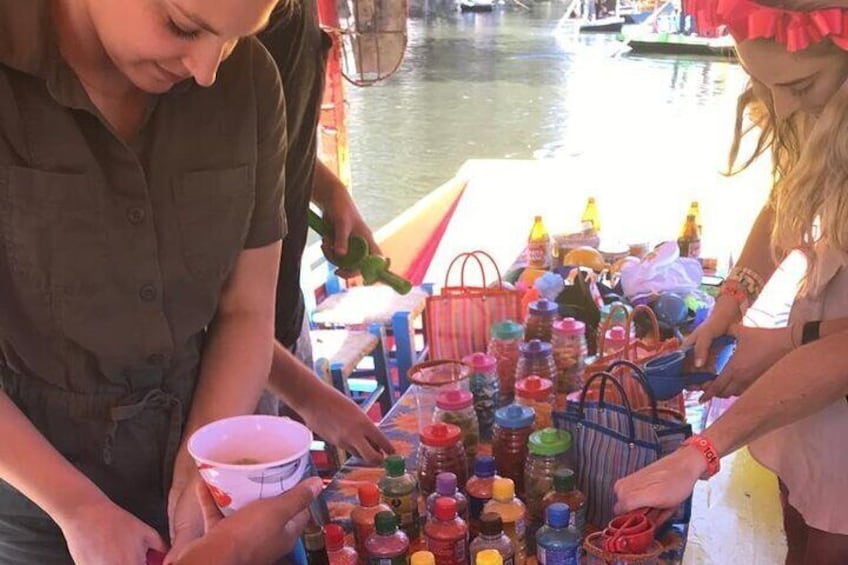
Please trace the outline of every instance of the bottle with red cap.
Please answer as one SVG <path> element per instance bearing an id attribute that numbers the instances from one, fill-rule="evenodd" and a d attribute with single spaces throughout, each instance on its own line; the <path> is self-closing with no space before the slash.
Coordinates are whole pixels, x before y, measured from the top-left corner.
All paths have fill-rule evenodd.
<path id="1" fill-rule="evenodd" d="M 367 552 L 365 546 L 366 541 L 375 528 L 375 517 L 378 513 L 392 510 L 389 506 L 381 502 L 381 494 L 376 484 L 366 483 L 360 485 L 358 489 L 359 506 L 355 507 L 351 512 L 351 520 L 357 552 L 361 563 L 365 563 L 367 559 Z"/>
<path id="2" fill-rule="evenodd" d="M 557 372 L 555 383 L 556 394 L 565 396 L 569 393 L 582 388 L 585 359 L 587 355 L 587 342 L 585 333 L 586 327 L 585 323 L 570 317 L 554 323 L 552 341 L 553 353 Z"/>
<path id="3" fill-rule="evenodd" d="M 345 544 L 345 533 L 343 528 L 337 524 L 327 524 L 324 528 L 324 537 L 327 554 L 330 565 L 356 565 L 358 561 L 358 556 L 355 549 Z"/>
<path id="4" fill-rule="evenodd" d="M 542 298 L 530 303 L 527 317 L 525 321 L 525 340 L 529 341 L 533 339 L 538 339 L 544 342 L 550 342 L 552 338 L 552 333 L 553 323 L 557 320 L 559 306 L 555 301 Z"/>
<path id="5" fill-rule="evenodd" d="M 555 391 L 553 382 L 549 379 L 540 377 L 536 375 L 531 375 L 516 382 L 515 390 L 516 398 L 516 404 L 533 408 L 535 415 L 535 429 L 537 430 L 552 426 L 552 414 L 555 401 Z"/>
<path id="6" fill-rule="evenodd" d="M 432 519 L 427 522 L 424 529 L 427 550 L 434 554 L 437 565 L 468 565 L 468 528 L 466 522 L 457 516 L 457 509 L 456 500 L 446 497 L 440 497 L 435 501 Z"/>
<path id="7" fill-rule="evenodd" d="M 428 520 L 432 518 L 435 506 L 435 502 L 442 497 L 447 497 L 456 500 L 457 513 L 462 520 L 468 521 L 468 502 L 466 496 L 458 491 L 457 478 L 453 473 L 443 472 L 438 475 L 436 481 L 436 491 L 428 497 L 426 502 L 427 516 Z"/>
<path id="8" fill-rule="evenodd" d="M 450 472 L 455 474 L 459 483 L 463 485 L 467 477 L 467 462 L 461 436 L 460 428 L 452 424 L 438 422 L 425 427 L 420 435 L 419 448 L 417 457 L 419 490 L 422 497 L 427 498 L 435 489 L 436 476 L 442 472 Z"/>
<path id="9" fill-rule="evenodd" d="M 463 358 L 463 363 L 471 368 L 471 373 L 469 377 L 469 387 L 474 399 L 474 409 L 477 415 L 481 439 L 488 441 L 491 437 L 495 410 L 499 407 L 500 391 L 500 381 L 497 369 L 497 360 L 494 356 L 478 352 Z"/>
<path id="10" fill-rule="evenodd" d="M 473 404 L 473 396 L 471 392 L 463 390 L 447 390 L 438 394 L 434 416 L 434 421 L 452 424 L 460 428 L 462 440 L 467 460 L 468 466 L 472 464 L 477 452 L 480 437 L 478 420 Z"/>

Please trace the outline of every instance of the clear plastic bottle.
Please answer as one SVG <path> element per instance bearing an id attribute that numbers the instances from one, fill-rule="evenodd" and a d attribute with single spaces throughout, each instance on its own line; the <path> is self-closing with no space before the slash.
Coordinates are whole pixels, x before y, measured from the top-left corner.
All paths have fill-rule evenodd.
<path id="1" fill-rule="evenodd" d="M 474 565 L 505 565 L 501 555 L 497 550 L 491 549 L 486 549 L 477 553 L 476 557 L 473 561 Z"/>
<path id="2" fill-rule="evenodd" d="M 307 565 L 329 565 L 329 560 L 323 532 L 319 526 L 313 524 L 308 526 L 304 531 L 303 536 L 304 548 L 306 552 Z"/>
<path id="3" fill-rule="evenodd" d="M 392 511 L 378 513 L 375 518 L 375 531 L 368 537 L 366 544 L 369 565 L 409 565 L 409 551 L 410 543 L 408 538 L 397 526 L 397 519 Z"/>
<path id="4" fill-rule="evenodd" d="M 473 403 L 473 396 L 471 392 L 464 390 L 447 390 L 438 394 L 434 416 L 435 421 L 454 425 L 460 428 L 462 440 L 467 460 L 467 466 L 470 467 L 476 455 L 480 437 L 478 420 Z"/>
<path id="5" fill-rule="evenodd" d="M 515 389 L 516 396 L 515 400 L 516 404 L 533 408 L 535 415 L 534 429 L 538 430 L 553 426 L 552 414 L 556 399 L 554 384 L 551 380 L 533 374 L 516 382 Z"/>
<path id="6" fill-rule="evenodd" d="M 560 468 L 571 468 L 571 461 L 568 455 L 571 445 L 572 439 L 569 431 L 546 428 L 531 435 L 528 442 L 529 454 L 525 468 L 525 483 L 524 500 L 527 506 L 528 520 L 528 540 L 532 546 L 535 540 L 530 538 L 543 523 L 543 497 L 553 490 L 553 480 L 555 471 Z"/>
<path id="7" fill-rule="evenodd" d="M 510 479 L 523 490 L 524 482 L 524 465 L 528 452 L 527 443 L 530 435 L 533 431 L 533 426 L 535 414 L 532 408 L 514 404 L 500 409 L 496 412 L 492 450 L 498 474 L 502 477 Z"/>
<path id="8" fill-rule="evenodd" d="M 557 394 L 564 395 L 582 389 L 585 365 L 585 359 L 587 355 L 586 327 L 585 323 L 570 317 L 565 318 L 554 323 L 552 343 L 554 358 L 557 371 L 555 386 Z"/>
<path id="9" fill-rule="evenodd" d="M 477 415 L 481 440 L 490 441 L 495 411 L 499 406 L 500 390 L 500 382 L 497 370 L 497 360 L 494 356 L 478 352 L 464 358 L 462 362 L 471 368 L 471 373 L 469 377 L 469 387 L 474 399 L 474 409 Z"/>
<path id="10" fill-rule="evenodd" d="M 490 333 L 490 339 L 486 352 L 497 360 L 497 372 L 499 380 L 499 408 L 512 403 L 514 396 L 514 385 L 517 365 L 520 355 L 520 347 L 524 339 L 524 327 L 519 323 L 510 320 L 493 324 Z"/>
<path id="11" fill-rule="evenodd" d="M 390 455 L 385 459 L 384 464 L 385 473 L 379 484 L 383 502 L 389 506 L 395 513 L 401 528 L 407 535 L 411 542 L 419 538 L 420 533 L 418 482 L 413 475 L 407 472 L 404 458 L 398 455 Z"/>
<path id="12" fill-rule="evenodd" d="M 576 530 L 582 539 L 585 535 L 586 511 L 587 498 L 576 486 L 576 478 L 573 470 L 561 468 L 555 471 L 553 482 L 554 490 L 545 495 L 542 504 L 544 513 L 551 504 L 558 502 L 568 504 L 570 511 L 570 526 Z"/>
<path id="13" fill-rule="evenodd" d="M 533 339 L 521 345 L 520 350 L 521 354 L 516 368 L 515 379 L 516 382 L 530 375 L 534 375 L 554 381 L 556 377 L 556 368 L 551 344 L 535 339 Z"/>
<path id="14" fill-rule="evenodd" d="M 580 537 L 574 529 L 569 527 L 569 507 L 562 503 L 554 503 L 548 508 L 546 516 L 546 525 L 540 528 L 536 534 L 536 553 L 538 565 L 581 565 L 580 554 L 581 544 Z"/>
<path id="15" fill-rule="evenodd" d="M 432 552 L 438 565 L 466 565 L 468 561 L 468 528 L 466 522 L 457 516 L 456 500 L 448 497 L 439 497 L 435 502 L 432 516 L 425 525 L 424 530 L 425 538 L 428 551 Z"/>
<path id="16" fill-rule="evenodd" d="M 480 534 L 470 543 L 471 562 L 474 563 L 478 554 L 482 551 L 489 549 L 497 550 L 500 554 L 504 565 L 513 565 L 515 549 L 511 540 L 503 531 L 503 523 L 501 517 L 495 513 L 484 513 L 481 518 Z"/>
<path id="17" fill-rule="evenodd" d="M 433 515 L 436 501 L 440 498 L 445 497 L 454 499 L 456 503 L 457 516 L 468 522 L 468 502 L 466 496 L 460 492 L 457 487 L 457 478 L 455 474 L 448 472 L 438 473 L 436 480 L 436 491 L 429 496 L 426 502 L 427 518 L 429 521 Z"/>
<path id="18" fill-rule="evenodd" d="M 455 474 L 461 485 L 465 483 L 467 475 L 467 462 L 463 445 L 461 441 L 461 430 L 456 425 L 441 423 L 434 423 L 424 428 L 420 436 L 419 450 L 417 459 L 418 467 L 418 481 L 420 495 L 426 499 L 435 489 L 436 476 L 442 472 L 451 472 Z"/>
<path id="19" fill-rule="evenodd" d="M 487 503 L 484 509 L 484 513 L 492 512 L 500 516 L 503 524 L 503 530 L 512 542 L 515 550 L 515 565 L 524 565 L 526 554 L 526 510 L 524 504 L 515 495 L 513 480 L 507 479 L 499 479 L 494 482 L 493 493 L 493 499 Z"/>
<path id="20" fill-rule="evenodd" d="M 355 507 L 351 512 L 351 519 L 357 553 L 361 563 L 365 563 L 367 559 L 367 553 L 365 545 L 368 538 L 375 530 L 375 517 L 379 512 L 392 511 L 389 506 L 380 502 L 380 492 L 377 485 L 365 482 L 358 487 L 359 506 Z"/>
<path id="21" fill-rule="evenodd" d="M 345 533 L 343 528 L 337 524 L 327 524 L 324 528 L 324 535 L 328 558 L 330 565 L 356 565 L 358 561 L 358 557 L 355 549 L 345 544 Z"/>
<path id="22" fill-rule="evenodd" d="M 492 498 L 492 487 L 495 480 L 500 477 L 496 474 L 496 467 L 494 458 L 486 454 L 476 457 L 473 469 L 473 474 L 468 480 L 465 488 L 469 506 L 469 526 L 472 537 L 478 534 L 480 526 L 480 518 L 482 514 L 484 505 Z"/>
<path id="23" fill-rule="evenodd" d="M 613 354 L 623 350 L 626 346 L 628 342 L 628 337 L 625 328 L 621 326 L 613 326 L 606 331 L 605 336 L 603 353 L 605 356 Z"/>
<path id="24" fill-rule="evenodd" d="M 544 342 L 551 342 L 553 323 L 556 321 L 558 313 L 558 304 L 553 301 L 542 298 L 530 303 L 527 317 L 525 321 L 525 340 L 529 342 L 534 339 L 538 339 Z"/>

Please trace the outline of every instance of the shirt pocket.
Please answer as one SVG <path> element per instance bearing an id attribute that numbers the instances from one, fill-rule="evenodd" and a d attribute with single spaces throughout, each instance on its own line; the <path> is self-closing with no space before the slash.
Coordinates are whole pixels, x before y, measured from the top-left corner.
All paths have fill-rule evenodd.
<path id="1" fill-rule="evenodd" d="M 197 278 L 223 280 L 227 278 L 247 237 L 255 201 L 255 195 L 249 167 L 243 166 L 234 168 L 200 171 L 185 173 L 176 185 L 175 194 L 184 261 L 189 272 Z"/>
<path id="2" fill-rule="evenodd" d="M 8 167 L 0 170 L 0 215 L 1 220 L 0 235 L 14 286 L 17 292 L 18 304 L 39 324 L 50 322 L 60 326 L 61 306 L 64 299 L 80 296 L 95 297 L 100 294 L 107 261 L 104 230 L 100 205 L 85 174 L 46 171 L 20 167 Z"/>

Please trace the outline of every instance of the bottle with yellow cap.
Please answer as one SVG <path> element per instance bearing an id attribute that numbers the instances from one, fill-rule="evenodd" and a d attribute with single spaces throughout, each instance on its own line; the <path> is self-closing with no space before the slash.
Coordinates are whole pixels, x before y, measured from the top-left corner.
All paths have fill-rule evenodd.
<path id="1" fill-rule="evenodd" d="M 581 221 L 584 231 L 600 232 L 601 228 L 599 211 L 594 197 L 589 197 L 585 208 L 581 216 Z"/>
<path id="2" fill-rule="evenodd" d="M 502 521 L 504 531 L 513 543 L 515 550 L 515 565 L 524 565 L 526 553 L 526 509 L 524 505 L 515 495 L 515 487 L 512 479 L 497 479 L 493 485 L 493 498 L 484 506 L 484 512 L 491 512 L 499 515 Z"/>
<path id="3" fill-rule="evenodd" d="M 478 553 L 474 562 L 477 565 L 504 565 L 504 563 L 501 554 L 496 550 L 490 549 L 488 550 L 484 550 Z"/>
<path id="4" fill-rule="evenodd" d="M 410 565 L 435 565 L 435 559 L 434 554 L 429 551 L 421 550 L 422 551 L 417 551 L 412 554 L 410 560 Z"/>

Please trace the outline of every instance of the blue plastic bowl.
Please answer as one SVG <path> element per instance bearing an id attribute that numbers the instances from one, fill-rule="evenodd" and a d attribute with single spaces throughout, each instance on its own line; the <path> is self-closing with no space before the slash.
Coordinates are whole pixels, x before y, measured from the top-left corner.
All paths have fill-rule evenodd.
<path id="1" fill-rule="evenodd" d="M 683 391 L 685 383 L 683 376 L 683 368 L 686 356 L 685 351 L 680 350 L 652 359 L 645 366 L 645 376 L 657 400 L 667 400 L 672 398 Z"/>

